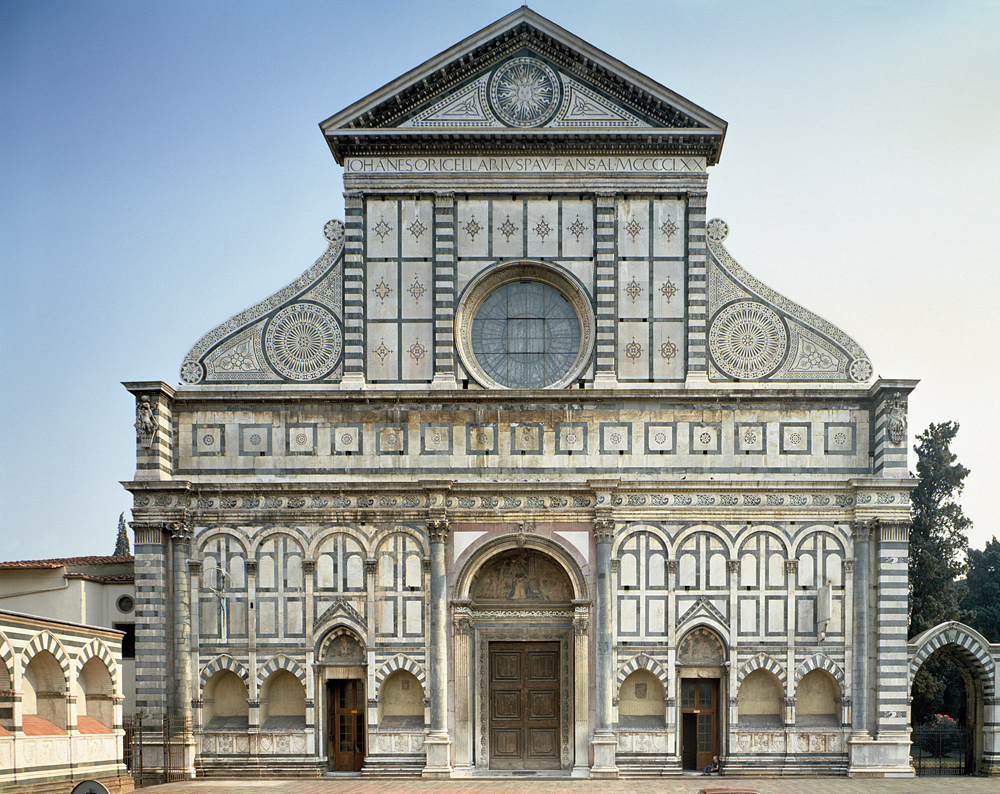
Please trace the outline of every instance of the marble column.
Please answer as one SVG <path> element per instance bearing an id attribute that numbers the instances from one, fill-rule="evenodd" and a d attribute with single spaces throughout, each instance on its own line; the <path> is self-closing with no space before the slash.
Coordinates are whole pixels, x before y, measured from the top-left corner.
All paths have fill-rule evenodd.
<path id="1" fill-rule="evenodd" d="M 472 646 L 474 638 L 474 627 L 469 609 L 464 602 L 462 607 L 457 607 L 454 619 L 454 634 L 455 650 L 454 654 L 455 706 L 455 770 L 468 774 L 474 770 L 473 757 L 472 690 Z"/>
<path id="2" fill-rule="evenodd" d="M 173 626 L 174 686 L 172 702 L 173 715 L 181 721 L 181 725 L 174 735 L 181 744 L 180 750 L 183 761 L 181 775 L 187 779 L 193 779 L 195 775 L 194 762 L 196 749 L 192 732 L 192 706 L 193 692 L 190 654 L 192 647 L 191 624 L 190 583 L 187 563 L 191 555 L 190 551 L 193 532 L 185 522 L 177 522 L 171 525 Z"/>
<path id="3" fill-rule="evenodd" d="M 422 776 L 434 778 L 449 778 L 452 770 L 450 759 L 451 742 L 447 729 L 447 695 L 448 673 L 447 620 L 446 542 L 451 525 L 443 515 L 427 519 L 427 528 L 430 539 L 431 557 L 430 612 L 430 626 L 431 652 L 429 658 L 429 691 L 431 701 L 430 730 L 425 741 L 426 761 Z"/>
<path id="4" fill-rule="evenodd" d="M 870 654 L 871 566 L 870 544 L 876 521 L 853 521 L 852 526 L 854 553 L 853 601 L 852 610 L 853 632 L 853 667 L 851 671 L 852 701 L 851 735 L 849 741 L 849 774 L 863 774 L 877 757 L 877 751 L 874 747 L 869 718 Z"/>
<path id="5" fill-rule="evenodd" d="M 614 678 L 612 650 L 613 632 L 611 580 L 611 548 L 615 530 L 613 518 L 601 517 L 594 521 L 594 533 L 596 544 L 596 570 L 597 576 L 596 599 L 596 648 L 594 677 L 595 685 L 595 708 L 596 724 L 592 742 L 593 760 L 591 778 L 615 778 L 619 776 L 615 760 L 617 742 L 612 727 L 612 684 Z"/>

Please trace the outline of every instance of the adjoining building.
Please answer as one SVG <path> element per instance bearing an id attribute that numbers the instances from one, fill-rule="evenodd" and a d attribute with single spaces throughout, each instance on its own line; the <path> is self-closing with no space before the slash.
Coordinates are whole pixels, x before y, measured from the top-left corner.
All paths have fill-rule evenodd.
<path id="1" fill-rule="evenodd" d="M 726 122 L 523 7 L 388 84 L 319 125 L 344 176 L 346 220 L 326 224 L 327 250 L 298 280 L 207 333 L 183 359 L 179 388 L 159 382 L 127 382 L 137 401 L 137 470 L 131 483 L 136 555 L 138 709 L 187 723 L 188 774 L 319 774 L 330 769 L 446 776 L 533 770 L 594 777 L 681 772 L 724 755 L 728 772 L 909 775 L 909 678 L 927 653 L 945 644 L 965 649 L 980 692 L 979 764 L 997 770 L 996 649 L 956 628 L 906 644 L 909 495 L 905 407 L 916 381 L 876 379 L 864 349 L 845 332 L 766 286 L 739 265 L 726 248 L 728 225 L 706 217 L 708 171 L 719 162 Z"/>
<path id="2" fill-rule="evenodd" d="M 134 640 L 135 636 L 133 558 L 126 547 L 123 554 L 37 560 L 0 562 L 0 608 L 47 618 L 113 629 L 121 633 L 121 691 L 124 715 L 132 714 L 135 710 Z"/>
<path id="3" fill-rule="evenodd" d="M 112 792 L 132 790 L 132 780 L 123 763 L 121 632 L 0 610 L 0 787 L 6 792 L 26 792 L 69 791 L 75 783 L 95 779 Z"/>

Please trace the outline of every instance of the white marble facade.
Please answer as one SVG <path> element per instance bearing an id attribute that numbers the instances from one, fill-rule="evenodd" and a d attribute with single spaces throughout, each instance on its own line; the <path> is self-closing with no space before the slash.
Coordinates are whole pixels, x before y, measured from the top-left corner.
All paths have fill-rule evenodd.
<path id="1" fill-rule="evenodd" d="M 847 334 L 756 280 L 728 254 L 728 225 L 706 217 L 707 172 L 717 162 L 726 123 L 525 9 L 520 10 L 320 125 L 344 174 L 347 218 L 326 224 L 327 251 L 298 280 L 205 335 L 183 359 L 179 388 L 157 382 L 126 385 L 152 408 L 133 481 L 137 592 L 146 622 L 138 627 L 138 679 L 165 653 L 175 661 L 175 680 L 139 689 L 140 708 L 192 717 L 190 773 L 223 774 L 237 766 L 271 774 L 319 774 L 331 768 L 444 777 L 539 768 L 590 777 L 679 772 L 720 754 L 731 772 L 909 775 L 908 663 L 925 648 L 906 644 L 907 519 L 906 399 L 915 381 L 874 379 L 864 350 Z M 987 765 L 996 764 L 991 733 L 978 750 Z M 971 653 L 989 681 L 991 652 Z"/>

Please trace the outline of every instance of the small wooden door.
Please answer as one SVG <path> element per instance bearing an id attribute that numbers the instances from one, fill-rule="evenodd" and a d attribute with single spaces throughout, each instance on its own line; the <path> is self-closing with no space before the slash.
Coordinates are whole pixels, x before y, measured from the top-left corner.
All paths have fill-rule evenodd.
<path id="1" fill-rule="evenodd" d="M 333 771 L 359 771 L 362 767 L 365 755 L 365 726 L 363 681 L 358 680 L 327 680 L 328 724 L 328 763 Z"/>
<path id="2" fill-rule="evenodd" d="M 489 646 L 489 705 L 490 769 L 538 770 L 560 768 L 560 713 L 559 642 L 491 642 Z"/>
<path id="3" fill-rule="evenodd" d="M 682 679 L 681 685 L 682 737 L 682 765 L 688 769 L 702 769 L 712 763 L 712 757 L 718 755 L 718 679 Z"/>

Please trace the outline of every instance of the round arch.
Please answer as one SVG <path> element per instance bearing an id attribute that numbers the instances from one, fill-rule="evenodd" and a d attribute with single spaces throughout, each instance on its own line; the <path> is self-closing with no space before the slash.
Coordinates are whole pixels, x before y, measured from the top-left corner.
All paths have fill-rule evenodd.
<path id="1" fill-rule="evenodd" d="M 494 539 L 482 545 L 469 556 L 459 573 L 455 587 L 455 599 L 460 600 L 470 599 L 472 584 L 479 570 L 497 555 L 505 551 L 522 548 L 527 551 L 539 552 L 551 558 L 566 573 L 573 588 L 573 599 L 578 601 L 589 599 L 587 584 L 580 566 L 572 552 L 568 549 L 550 538 L 534 534 L 520 535 L 511 533 Z"/>

